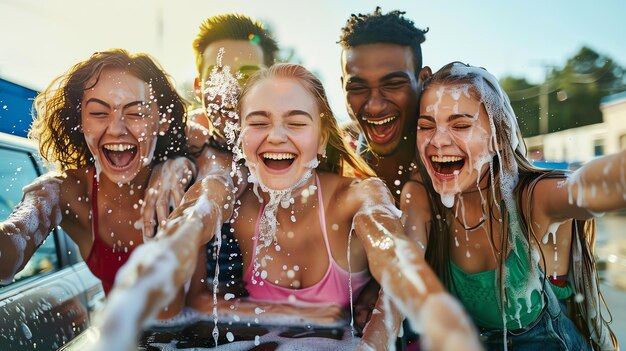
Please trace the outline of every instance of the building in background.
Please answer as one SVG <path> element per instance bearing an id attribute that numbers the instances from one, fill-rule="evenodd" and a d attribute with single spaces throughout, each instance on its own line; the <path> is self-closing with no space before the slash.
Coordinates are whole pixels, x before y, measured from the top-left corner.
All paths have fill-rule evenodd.
<path id="1" fill-rule="evenodd" d="M 530 157 L 533 161 L 564 162 L 574 165 L 585 163 L 595 157 L 618 152 L 626 147 L 626 91 L 618 94 L 607 96 L 601 100 L 600 109 L 602 113 L 603 122 L 541 135 L 525 138 Z"/>

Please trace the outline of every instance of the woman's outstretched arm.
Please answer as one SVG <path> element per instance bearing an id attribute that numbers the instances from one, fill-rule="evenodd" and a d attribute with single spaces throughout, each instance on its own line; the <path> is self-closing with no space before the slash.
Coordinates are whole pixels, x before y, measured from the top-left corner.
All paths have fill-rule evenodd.
<path id="1" fill-rule="evenodd" d="M 408 318 L 412 325 L 423 337 L 423 344 L 430 349 L 452 350 L 456 349 L 477 350 L 481 349 L 476 330 L 458 302 L 447 293 L 435 274 L 424 260 L 422 251 L 404 234 L 399 211 L 395 208 L 392 196 L 381 180 L 373 178 L 353 183 L 349 192 L 350 203 L 355 207 L 353 227 L 365 249 L 371 273 L 394 304 Z"/>
<path id="2" fill-rule="evenodd" d="M 0 283 L 4 284 L 12 281 L 15 274 L 22 269 L 53 228 L 61 223 L 62 217 L 60 206 L 60 189 L 64 179 L 60 175 L 48 174 L 37 179 L 23 189 L 24 193 L 21 201 L 13 210 L 6 220 L 0 222 Z"/>
<path id="3" fill-rule="evenodd" d="M 537 185 L 533 194 L 533 205 L 549 217 L 556 219 L 566 219 L 570 218 L 581 219 L 592 218 L 594 213 L 601 213 L 626 207 L 626 149 L 621 152 L 592 160 L 577 170 L 568 175 L 565 179 L 542 179 Z"/>

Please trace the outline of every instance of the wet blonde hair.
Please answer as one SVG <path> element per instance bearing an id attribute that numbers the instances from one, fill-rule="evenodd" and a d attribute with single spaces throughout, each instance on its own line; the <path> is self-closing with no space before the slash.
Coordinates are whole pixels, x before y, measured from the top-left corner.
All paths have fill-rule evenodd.
<path id="1" fill-rule="evenodd" d="M 303 66 L 297 64 L 281 63 L 254 73 L 245 84 L 239 98 L 238 110 L 241 111 L 241 107 L 245 102 L 246 97 L 254 86 L 265 79 L 276 78 L 286 78 L 293 79 L 300 83 L 314 98 L 320 112 L 321 124 L 322 140 L 327 140 L 326 149 L 326 157 L 321 157 L 318 169 L 342 175 L 346 173 L 349 168 L 364 176 L 375 176 L 374 172 L 367 164 L 347 143 L 343 137 L 336 119 L 331 109 L 322 84 L 320 80 Z"/>

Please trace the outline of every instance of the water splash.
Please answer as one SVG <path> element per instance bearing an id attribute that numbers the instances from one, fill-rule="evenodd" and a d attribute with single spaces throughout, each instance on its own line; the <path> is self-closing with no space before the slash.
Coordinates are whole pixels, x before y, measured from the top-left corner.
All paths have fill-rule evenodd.
<path id="1" fill-rule="evenodd" d="M 278 206 L 285 208 L 295 202 L 292 195 L 293 191 L 301 189 L 307 183 L 314 173 L 313 171 L 319 163 L 316 159 L 306 164 L 309 168 L 295 184 L 285 189 L 276 190 L 268 188 L 256 175 L 256 165 L 247 162 L 250 173 L 248 181 L 253 184 L 253 190 L 261 203 L 263 199 L 259 192 L 259 189 L 269 195 L 269 200 L 264 205 L 263 212 L 259 221 L 258 243 L 254 255 L 254 260 L 252 282 L 254 285 L 258 282 L 255 278 L 259 274 L 258 269 L 262 266 L 266 266 L 268 260 L 272 260 L 271 256 L 265 255 L 259 258 L 261 250 L 269 248 L 273 244 L 277 245 L 276 235 Z"/>

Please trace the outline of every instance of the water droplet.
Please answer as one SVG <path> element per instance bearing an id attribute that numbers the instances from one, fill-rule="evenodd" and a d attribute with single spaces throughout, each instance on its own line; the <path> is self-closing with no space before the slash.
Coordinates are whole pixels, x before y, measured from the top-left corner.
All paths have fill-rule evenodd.
<path id="1" fill-rule="evenodd" d="M 578 293 L 575 296 L 575 302 L 580 303 L 584 301 L 584 296 L 582 294 Z"/>

